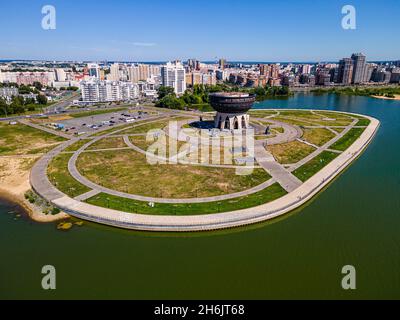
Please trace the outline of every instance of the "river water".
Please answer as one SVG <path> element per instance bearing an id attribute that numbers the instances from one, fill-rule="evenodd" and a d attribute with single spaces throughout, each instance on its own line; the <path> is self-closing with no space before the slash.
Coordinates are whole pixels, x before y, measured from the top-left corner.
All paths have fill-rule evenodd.
<path id="1" fill-rule="evenodd" d="M 271 100 L 257 104 L 255 108 L 307 108 L 345 111 L 370 115 L 381 120 L 381 126 L 374 140 L 360 158 L 311 203 L 295 212 L 277 220 L 244 228 L 204 233 L 170 234 L 135 232 L 86 223 L 81 227 L 76 226 L 66 232 L 58 231 L 55 224 L 39 224 L 31 221 L 23 215 L 18 217 L 19 208 L 7 202 L 0 203 L 0 298 L 36 298 L 41 299 L 92 298 L 171 299 L 178 298 L 221 299 L 322 298 L 400 298 L 400 172 L 399 168 L 400 150 L 400 102 L 350 96 L 296 94 L 292 99 Z M 46 291 L 41 288 L 41 268 L 45 265 L 54 265 L 57 272 L 57 290 Z M 344 265 L 354 265 L 357 273 L 357 290 L 346 291 L 341 288 L 341 270 Z"/>

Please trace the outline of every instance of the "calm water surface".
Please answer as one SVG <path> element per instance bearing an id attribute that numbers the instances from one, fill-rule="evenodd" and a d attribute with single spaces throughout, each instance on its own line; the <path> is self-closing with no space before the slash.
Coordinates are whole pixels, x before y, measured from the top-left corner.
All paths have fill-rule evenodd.
<path id="1" fill-rule="evenodd" d="M 88 223 L 65 232 L 56 230 L 56 225 L 35 223 L 24 217 L 16 217 L 19 208 L 4 202 L 0 204 L 0 298 L 126 298 L 139 299 L 194 298 L 252 298 L 256 299 L 291 298 L 400 298 L 400 172 L 399 168 L 400 150 L 400 102 L 360 97 L 341 97 L 333 95 L 297 95 L 287 100 L 272 100 L 257 104 L 255 108 L 307 108 L 346 111 L 370 115 L 381 120 L 381 127 L 376 137 L 363 155 L 326 190 L 305 207 L 278 220 L 249 227 L 209 233 L 167 234 L 126 231 Z M 57 290 L 49 292 L 43 291 L 40 286 L 42 265 L 53 264 L 57 271 Z M 341 289 L 341 267 L 347 264 L 355 265 L 357 272 L 357 290 L 349 292 Z"/>

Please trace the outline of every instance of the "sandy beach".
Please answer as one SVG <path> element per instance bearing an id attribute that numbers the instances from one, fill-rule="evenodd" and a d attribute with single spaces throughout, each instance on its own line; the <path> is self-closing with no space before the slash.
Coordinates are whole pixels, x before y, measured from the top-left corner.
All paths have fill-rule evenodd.
<path id="1" fill-rule="evenodd" d="M 69 216 L 64 212 L 54 215 L 44 215 L 40 208 L 30 203 L 25 198 L 24 194 L 31 189 L 29 182 L 29 175 L 30 169 L 33 164 L 41 155 L 26 155 L 20 156 L 0 156 L 0 196 L 5 199 L 18 204 L 25 209 L 30 218 L 38 222 L 52 222 L 68 218 Z"/>
<path id="2" fill-rule="evenodd" d="M 395 100 L 400 101 L 400 95 L 393 95 L 396 97 L 392 98 L 383 96 L 376 96 L 375 95 L 371 96 L 371 97 L 379 99 L 391 100 Z"/>

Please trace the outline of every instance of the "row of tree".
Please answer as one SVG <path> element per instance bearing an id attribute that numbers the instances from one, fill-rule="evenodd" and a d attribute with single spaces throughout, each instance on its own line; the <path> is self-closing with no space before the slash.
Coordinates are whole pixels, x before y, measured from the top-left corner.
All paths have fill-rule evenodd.
<path id="1" fill-rule="evenodd" d="M 209 94 L 215 92 L 244 92 L 257 95 L 256 96 L 257 101 L 262 101 L 272 97 L 282 97 L 292 95 L 288 87 L 271 87 L 269 86 L 253 88 L 245 88 L 232 85 L 228 83 L 221 83 L 223 84 L 211 85 L 195 85 L 191 88 L 185 91 L 184 95 L 177 97 L 172 87 L 167 87 L 161 86 L 158 90 L 158 101 L 156 102 L 156 106 L 165 108 L 176 109 L 183 109 L 186 107 L 194 108 L 201 107 L 209 103 Z"/>
<path id="2" fill-rule="evenodd" d="M 33 98 L 25 98 L 21 96 L 16 96 L 12 97 L 12 100 L 10 104 L 4 99 L 0 99 L 0 114 L 5 116 L 9 115 L 18 114 L 22 114 L 28 111 L 33 111 L 46 105 L 48 101 L 46 96 L 42 95 L 38 95 L 36 100 Z"/>
<path id="3" fill-rule="evenodd" d="M 395 97 L 396 94 L 400 94 L 400 86 L 396 87 L 391 87 L 369 88 L 350 87 L 334 88 L 330 88 L 326 89 L 320 88 L 310 91 L 317 94 L 330 93 L 347 95 L 368 96 L 378 96 Z"/>

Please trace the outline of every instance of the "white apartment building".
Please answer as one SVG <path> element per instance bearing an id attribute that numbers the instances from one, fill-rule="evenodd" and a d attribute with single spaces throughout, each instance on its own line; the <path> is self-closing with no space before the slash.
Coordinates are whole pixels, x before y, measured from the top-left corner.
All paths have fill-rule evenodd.
<path id="1" fill-rule="evenodd" d="M 87 65 L 89 76 L 92 77 L 99 79 L 100 79 L 100 66 L 98 64 L 92 63 L 90 63 Z"/>
<path id="2" fill-rule="evenodd" d="M 172 63 L 168 62 L 166 65 L 161 67 L 161 78 L 163 86 L 173 87 L 176 94 L 179 95 L 184 93 L 186 89 L 186 74 L 184 66 L 179 62 Z"/>
<path id="3" fill-rule="evenodd" d="M 131 100 L 137 98 L 139 94 L 138 86 L 129 82 L 115 81 L 109 81 L 92 80 L 88 81 L 82 81 L 80 84 L 82 94 L 82 98 L 83 102 L 89 102 L 93 103 L 98 102 L 103 102 L 124 101 Z"/>
<path id="4" fill-rule="evenodd" d="M 55 68 L 55 80 L 58 82 L 62 82 L 66 81 L 67 78 L 65 70 L 61 68 L 57 68 L 56 70 Z"/>
<path id="5" fill-rule="evenodd" d="M 120 79 L 119 64 L 117 63 L 115 63 L 111 65 L 110 69 L 110 73 L 107 77 L 108 80 L 115 81 L 119 81 Z"/>

